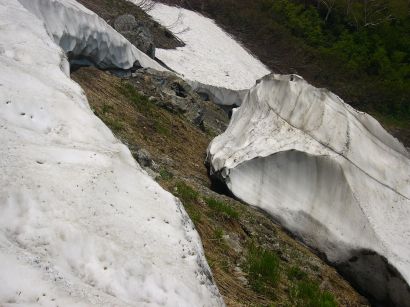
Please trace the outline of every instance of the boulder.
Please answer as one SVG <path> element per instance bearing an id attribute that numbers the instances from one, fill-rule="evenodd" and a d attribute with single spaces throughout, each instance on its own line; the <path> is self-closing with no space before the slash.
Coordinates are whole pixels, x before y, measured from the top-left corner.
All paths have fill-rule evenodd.
<path id="1" fill-rule="evenodd" d="M 155 48 L 154 39 L 152 34 L 147 26 L 141 21 L 137 21 L 134 16 L 129 14 L 125 14 L 117 17 L 114 22 L 114 28 L 126 38 L 134 45 L 140 50 L 152 58 L 155 58 Z"/>

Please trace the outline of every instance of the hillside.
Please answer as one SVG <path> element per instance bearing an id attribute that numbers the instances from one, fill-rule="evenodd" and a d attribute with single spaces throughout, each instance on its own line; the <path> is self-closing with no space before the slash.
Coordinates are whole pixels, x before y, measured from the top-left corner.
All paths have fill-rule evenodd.
<path id="1" fill-rule="evenodd" d="M 341 97 L 352 106 L 375 116 L 390 132 L 401 140 L 406 146 L 410 146 L 410 16 L 408 0 L 372 1 L 346 1 L 342 0 L 328 1 L 304 0 L 279 1 L 267 0 L 246 1 L 214 0 L 162 0 L 161 2 L 178 5 L 201 12 L 215 20 L 219 25 L 236 38 L 274 72 L 283 74 L 295 73 L 303 77 L 314 86 L 327 88 Z"/>
<path id="2" fill-rule="evenodd" d="M 373 1 L 345 0 L 236 0 L 162 0 L 188 9 L 145 0 L 0 0 L 0 174 L 0 306 L 259 306 L 307 307 L 362 306 L 410 306 L 410 226 L 409 151 L 374 118 L 407 144 L 409 133 L 408 86 L 408 6 L 401 0 Z M 375 118 L 352 107 L 370 112 Z"/>
<path id="3" fill-rule="evenodd" d="M 304 306 L 311 304 L 317 307 L 320 301 L 328 306 L 367 306 L 366 300 L 355 292 L 347 282 L 312 251 L 292 238 L 280 227 L 271 220 L 268 215 L 231 198 L 214 192 L 204 162 L 207 147 L 216 131 L 211 128 L 204 131 L 188 120 L 185 113 L 169 107 L 175 95 L 166 88 L 157 88 L 168 78 L 156 73 L 152 74 L 142 71 L 135 77 L 125 80 L 119 78 L 92 68 L 81 68 L 72 74 L 72 78 L 81 85 L 95 114 L 100 117 L 131 150 L 138 162 L 166 189 L 181 199 L 185 207 L 201 237 L 205 252 L 217 285 L 228 306 L 287 306 L 291 305 Z M 219 112 L 212 102 L 201 102 L 200 98 L 188 92 L 186 100 L 196 99 L 193 104 L 203 103 L 205 108 Z M 219 119 L 227 124 L 227 118 Z"/>

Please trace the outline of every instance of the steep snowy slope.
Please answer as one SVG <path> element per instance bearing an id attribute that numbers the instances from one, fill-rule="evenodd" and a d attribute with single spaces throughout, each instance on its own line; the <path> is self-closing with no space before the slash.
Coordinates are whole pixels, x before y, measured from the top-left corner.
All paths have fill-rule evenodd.
<path id="1" fill-rule="evenodd" d="M 22 5 L 44 22 L 47 32 L 52 36 L 54 40 L 66 53 L 72 59 L 76 59 L 79 61 L 89 62 L 102 68 L 118 68 L 127 69 L 132 67 L 136 61 L 143 67 L 151 67 L 161 71 L 165 69 L 131 44 L 122 36 L 113 29 L 103 20 L 94 13 L 73 0 L 18 0 Z"/>
<path id="2" fill-rule="evenodd" d="M 325 90 L 314 88 L 298 76 L 271 75 L 264 78 L 249 92 L 242 105 L 234 114 L 226 132 L 213 140 L 209 147 L 209 159 L 214 173 L 218 174 L 235 196 L 250 204 L 264 209 L 307 243 L 325 253 L 328 259 L 339 266 L 341 270 L 380 302 L 394 303 L 399 306 L 410 306 L 410 223 L 410 163 L 409 156 L 404 147 L 381 127 L 378 122 L 368 115 L 354 110 L 335 95 Z"/>
<path id="3" fill-rule="evenodd" d="M 42 21 L 38 19 L 16 0 L 0 0 L 0 143 L 0 286 L 0 305 L 81 306 L 136 306 L 157 305 L 180 306 L 217 306 L 223 304 L 210 274 L 198 236 L 179 201 L 162 189 L 136 164 L 129 151 L 92 112 L 80 87 L 69 78 L 67 71 L 68 64 L 63 52 L 48 34 Z M 70 14 L 75 13 L 79 23 L 92 29 L 97 26 L 86 20 L 89 13 L 72 1 L 50 1 L 59 8 L 52 27 L 57 30 L 59 20 L 65 23 L 75 18 Z M 110 51 L 108 47 L 101 51 L 97 42 L 91 45 L 92 54 L 107 64 L 132 65 L 134 51 L 122 53 L 119 45 Z M 103 38 L 108 46 L 115 47 L 118 36 L 101 32 L 94 39 Z M 80 30 L 82 36 L 71 39 L 88 50 L 87 43 L 93 40 Z M 37 9 L 42 13 L 50 9 L 46 1 L 32 1 L 38 3 Z M 63 9 L 63 4 L 77 10 Z"/>
<path id="4" fill-rule="evenodd" d="M 186 45 L 173 50 L 167 50 L 157 49 L 156 56 L 168 66 L 189 80 L 197 82 L 192 85 L 200 91 L 212 91 L 212 86 L 217 87 L 219 92 L 225 90 L 225 94 L 216 95 L 217 102 L 224 104 L 240 103 L 234 91 L 248 89 L 252 87 L 257 79 L 269 73 L 268 69 L 211 20 L 195 12 L 158 3 L 153 9 L 148 12 L 151 16 L 163 25 L 167 27 L 183 41 Z M 138 0 L 129 0 L 134 3 Z M 226 100 L 217 100 L 222 97 Z"/>

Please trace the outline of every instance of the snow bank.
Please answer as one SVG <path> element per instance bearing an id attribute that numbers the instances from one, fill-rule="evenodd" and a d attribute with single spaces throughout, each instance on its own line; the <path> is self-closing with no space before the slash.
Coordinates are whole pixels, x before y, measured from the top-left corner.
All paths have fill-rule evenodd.
<path id="1" fill-rule="evenodd" d="M 168 28 L 187 45 L 170 50 L 157 49 L 156 56 L 168 66 L 186 79 L 208 85 L 231 90 L 242 90 L 251 88 L 254 84 L 256 80 L 269 73 L 269 70 L 258 60 L 247 51 L 237 42 L 219 27 L 215 23 L 214 21 L 195 12 L 184 9 L 157 3 L 148 13 L 157 21 Z M 129 0 L 134 3 L 138 0 Z"/>
<path id="2" fill-rule="evenodd" d="M 159 186 L 136 164 L 129 151 L 91 111 L 82 89 L 66 75 L 67 60 L 63 52 L 48 35 L 42 21 L 38 19 L 16 0 L 0 0 L 0 141 L 2 145 L 0 149 L 0 305 L 81 306 L 214 306 L 223 305 L 205 259 L 198 235 L 178 200 Z M 70 27 L 70 9 L 65 13 L 58 1 L 32 1 L 40 12 L 50 12 L 49 20 L 55 12 L 55 30 L 59 29 L 58 20 Z M 122 59 L 119 46 L 117 51 L 99 59 L 106 64 L 132 65 L 132 59 Z M 75 8 L 79 23 L 86 25 L 89 12 L 81 13 L 82 8 L 73 1 L 63 1 L 69 6 Z M 112 46 L 109 35 L 102 35 L 108 46 Z M 73 37 L 73 41 L 81 45 L 81 39 Z M 97 43 L 89 48 L 94 50 L 101 45 Z"/>
<path id="3" fill-rule="evenodd" d="M 194 91 L 203 96 L 207 96 L 209 98 L 215 103 L 219 105 L 234 106 L 240 106 L 244 98 L 249 90 L 233 90 L 221 87 L 208 85 L 195 81 L 188 81 L 188 82 Z"/>
<path id="4" fill-rule="evenodd" d="M 410 306 L 410 290 L 408 285 L 410 280 L 410 165 L 409 155 L 403 146 L 383 129 L 378 122 L 369 115 L 354 110 L 335 95 L 326 90 L 314 88 L 298 76 L 287 76 L 271 75 L 264 78 L 249 92 L 242 105 L 234 114 L 226 132 L 214 139 L 208 148 L 212 171 L 224 181 L 235 196 L 250 204 L 265 210 L 308 244 L 324 252 L 328 259 L 380 302 L 391 302 L 400 306 Z"/>
<path id="5" fill-rule="evenodd" d="M 47 31 L 53 38 L 55 42 L 66 52 L 70 59 L 76 60 L 80 62 L 89 62 L 101 68 L 113 68 L 130 69 L 136 61 L 143 67 L 150 67 L 162 71 L 165 69 L 131 44 L 121 35 L 113 29 L 102 19 L 97 15 L 80 4 L 73 0 L 18 0 L 22 5 L 44 22 Z"/>

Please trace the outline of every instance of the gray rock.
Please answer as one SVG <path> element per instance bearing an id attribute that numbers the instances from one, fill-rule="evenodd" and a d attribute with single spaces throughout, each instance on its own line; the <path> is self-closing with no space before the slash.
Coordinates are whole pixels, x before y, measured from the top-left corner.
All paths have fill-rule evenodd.
<path id="1" fill-rule="evenodd" d="M 144 149 L 139 149 L 136 153 L 135 155 L 136 159 L 141 166 L 144 167 L 151 167 L 153 163 L 153 162 L 149 153 Z"/>
<path id="2" fill-rule="evenodd" d="M 166 109 L 172 113 L 181 114 L 192 123 L 203 131 L 212 136 L 220 135 L 226 128 L 229 122 L 228 114 L 230 107 L 226 110 L 222 107 L 215 104 L 211 101 L 205 101 L 191 88 L 190 84 L 185 81 L 175 74 L 168 72 L 161 72 L 148 68 L 141 68 L 134 73 L 131 81 L 138 90 L 143 90 L 146 96 L 149 96 L 150 101 L 160 107 Z"/>
<path id="3" fill-rule="evenodd" d="M 147 26 L 141 21 L 137 21 L 134 16 L 129 14 L 125 14 L 120 16 L 115 19 L 114 24 L 114 28 L 126 38 L 134 45 L 140 50 L 145 53 L 152 58 L 155 58 L 155 46 L 153 36 Z"/>

